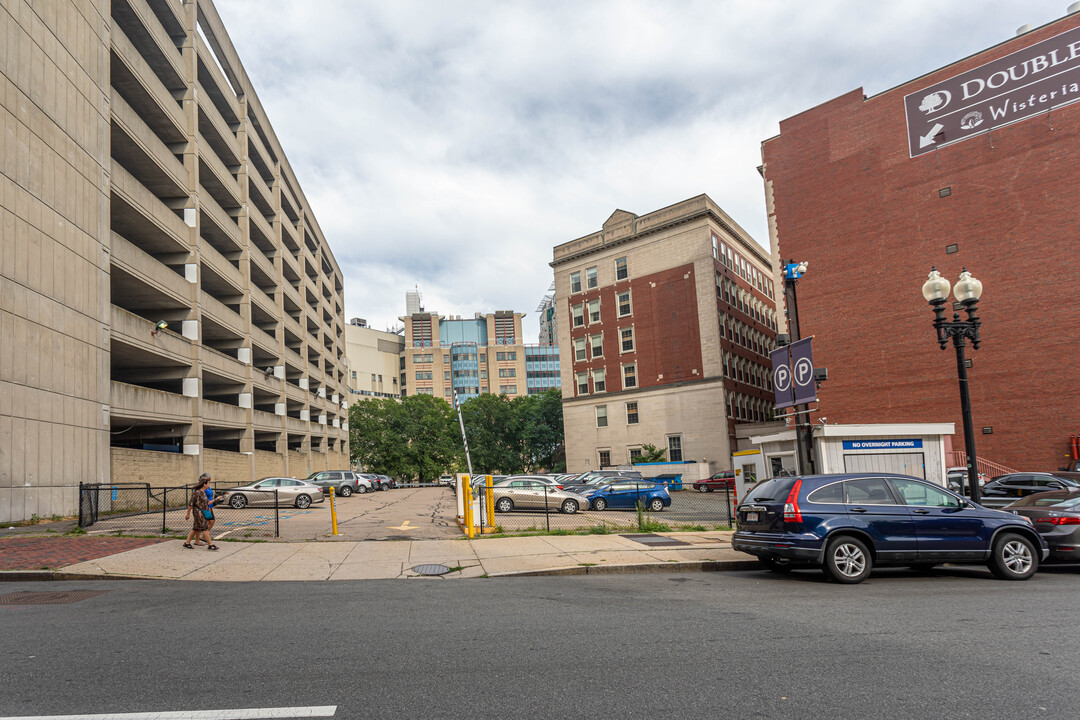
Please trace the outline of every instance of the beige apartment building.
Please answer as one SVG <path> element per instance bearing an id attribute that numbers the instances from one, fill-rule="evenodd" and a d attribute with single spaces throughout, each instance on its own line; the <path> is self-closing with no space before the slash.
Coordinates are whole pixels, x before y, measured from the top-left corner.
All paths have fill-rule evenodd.
<path id="1" fill-rule="evenodd" d="M 735 423 L 766 420 L 773 410 L 769 353 L 775 347 L 777 290 L 771 260 L 761 247 L 705 194 L 641 216 L 617 209 L 598 232 L 554 247 L 553 261 L 563 392 L 563 407 L 568 470 L 580 471 L 629 463 L 647 443 L 666 449 L 668 461 L 707 461 L 713 470 L 728 469 L 735 444 Z"/>
<path id="2" fill-rule="evenodd" d="M 404 354 L 404 375 L 407 395 L 427 394 L 443 398 L 452 404 L 454 391 L 461 402 L 482 393 L 504 394 L 513 397 L 527 394 L 525 347 L 522 341 L 522 314 L 507 310 L 488 314 L 476 313 L 471 319 L 453 315 L 442 316 L 434 312 L 419 312 L 400 318 L 405 323 Z"/>
<path id="3" fill-rule="evenodd" d="M 402 373 L 404 338 L 402 334 L 371 329 L 363 318 L 352 318 L 345 327 L 345 352 L 348 365 L 347 386 L 350 400 L 391 397 L 398 398 L 402 396 Z"/>
<path id="4" fill-rule="evenodd" d="M 97 0 L 35 3 L 13 0 L 0 7 L 2 97 L 0 179 L 0 522 L 76 512 L 78 483 L 146 482 L 156 486 L 189 483 L 206 470 L 220 480 L 243 481 L 276 473 L 303 477 L 313 470 L 348 465 L 342 275 L 213 4 L 207 0 Z"/>

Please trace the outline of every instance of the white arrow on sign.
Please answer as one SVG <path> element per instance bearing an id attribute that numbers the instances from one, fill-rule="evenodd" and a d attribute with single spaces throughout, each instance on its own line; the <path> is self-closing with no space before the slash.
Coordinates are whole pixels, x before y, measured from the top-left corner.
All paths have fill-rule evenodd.
<path id="1" fill-rule="evenodd" d="M 937 134 L 941 132 L 944 128 L 943 124 L 936 123 L 927 133 L 919 138 L 920 148 L 923 148 L 929 145 L 935 144 L 936 140 L 934 139 Z"/>

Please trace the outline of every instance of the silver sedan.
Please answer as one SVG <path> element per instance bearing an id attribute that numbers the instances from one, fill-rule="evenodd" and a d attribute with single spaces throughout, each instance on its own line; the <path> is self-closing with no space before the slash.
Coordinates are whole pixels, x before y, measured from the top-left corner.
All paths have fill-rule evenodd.
<path id="1" fill-rule="evenodd" d="M 293 478 L 271 477 L 262 479 L 250 485 L 230 489 L 222 491 L 219 503 L 238 509 L 250 506 L 285 506 L 293 505 L 298 508 L 307 508 L 313 503 L 324 502 L 325 497 L 320 486 L 306 480 L 300 480 Z"/>
<path id="2" fill-rule="evenodd" d="M 509 512 L 515 510 L 555 510 L 572 515 L 580 509 L 589 509 L 589 500 L 576 493 L 563 490 L 551 482 L 546 482 L 538 478 L 507 478 L 496 484 L 493 489 L 493 499 L 496 512 Z"/>

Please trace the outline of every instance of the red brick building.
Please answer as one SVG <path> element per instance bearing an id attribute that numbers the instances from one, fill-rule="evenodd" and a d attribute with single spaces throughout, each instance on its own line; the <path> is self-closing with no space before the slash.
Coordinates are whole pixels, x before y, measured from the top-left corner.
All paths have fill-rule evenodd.
<path id="1" fill-rule="evenodd" d="M 775 347 L 775 288 L 770 260 L 762 248 L 705 194 L 642 216 L 616 210 L 599 231 L 555 247 L 553 251 L 565 431 L 568 469 L 577 471 L 627 464 L 647 443 L 667 450 L 667 459 L 707 461 L 713 470 L 728 469 L 734 446 L 734 423 L 767 420 L 773 411 L 768 352 Z"/>
<path id="2" fill-rule="evenodd" d="M 1080 248 L 1080 78 L 1080 14 L 1070 15 L 868 99 L 860 88 L 781 122 L 779 135 L 763 142 L 762 153 L 773 257 L 810 262 L 798 289 L 801 334 L 815 336 L 815 365 L 829 367 L 829 380 L 821 386 L 818 414 L 833 422 L 956 422 L 953 449 L 964 449 L 955 352 L 938 350 L 930 309 L 919 292 L 932 264 L 954 283 L 964 266 L 983 283 L 981 349 L 967 349 L 977 456 L 1027 470 L 1053 470 L 1064 464 L 1069 434 L 1080 431 L 1080 292 L 1076 277 Z"/>

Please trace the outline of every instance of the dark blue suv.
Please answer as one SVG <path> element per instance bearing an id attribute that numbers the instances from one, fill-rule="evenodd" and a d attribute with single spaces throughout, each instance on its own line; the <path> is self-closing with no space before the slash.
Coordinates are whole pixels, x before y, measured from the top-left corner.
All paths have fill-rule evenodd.
<path id="1" fill-rule="evenodd" d="M 1034 574 L 1049 549 L 1027 518 L 1006 512 L 984 508 L 937 485 L 912 477 L 884 474 L 845 474 L 772 478 L 754 486 L 737 509 L 738 529 L 732 540 L 732 548 L 756 556 L 771 569 L 780 573 L 799 566 L 819 566 L 834 581 L 857 584 L 866 578 L 874 565 L 905 565 L 924 570 L 940 563 L 984 563 L 1001 579 L 1024 580 Z"/>

